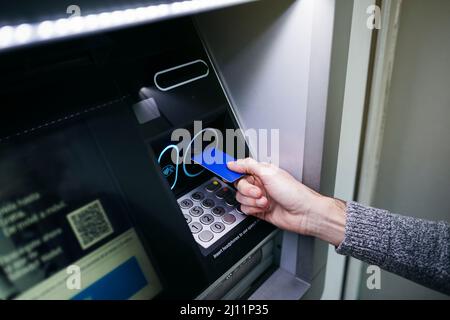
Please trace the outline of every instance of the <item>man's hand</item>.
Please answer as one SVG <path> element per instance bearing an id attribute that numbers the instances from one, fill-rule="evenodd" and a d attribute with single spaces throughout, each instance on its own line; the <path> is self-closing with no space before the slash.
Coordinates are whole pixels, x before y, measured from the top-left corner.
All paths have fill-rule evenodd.
<path id="1" fill-rule="evenodd" d="M 228 168 L 233 171 L 248 175 L 236 182 L 237 193 L 236 198 L 241 204 L 241 208 L 243 212 L 269 222 L 282 229 L 306 235 L 316 236 L 335 245 L 339 245 L 344 238 L 345 222 L 345 204 L 336 200 L 322 196 L 298 181 L 287 172 L 271 164 L 260 163 L 250 158 L 228 163 Z"/>

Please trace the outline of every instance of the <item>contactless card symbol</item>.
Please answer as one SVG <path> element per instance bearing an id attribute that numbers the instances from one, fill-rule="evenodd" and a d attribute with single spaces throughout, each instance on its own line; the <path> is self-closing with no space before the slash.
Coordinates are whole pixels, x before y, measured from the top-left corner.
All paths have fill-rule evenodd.
<path id="1" fill-rule="evenodd" d="M 169 164 L 164 167 L 163 167 L 162 171 L 163 175 L 167 178 L 171 176 L 174 172 L 175 174 L 176 169 L 174 165 Z"/>

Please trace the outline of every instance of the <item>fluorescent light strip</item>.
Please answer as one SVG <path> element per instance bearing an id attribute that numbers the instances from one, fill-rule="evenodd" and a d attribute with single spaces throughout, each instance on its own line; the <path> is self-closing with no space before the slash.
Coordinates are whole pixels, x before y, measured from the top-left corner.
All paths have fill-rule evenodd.
<path id="1" fill-rule="evenodd" d="M 166 4 L 152 5 L 144 7 L 93 14 L 85 16 L 66 18 L 55 20 L 49 20 L 34 24 L 23 24 L 16 26 L 4 26 L 0 28 L 0 50 L 22 46 L 28 44 L 51 40 L 71 36 L 106 30 L 136 24 L 155 21 L 178 16 L 196 13 L 213 9 L 250 2 L 256 0 L 188 0 Z"/>

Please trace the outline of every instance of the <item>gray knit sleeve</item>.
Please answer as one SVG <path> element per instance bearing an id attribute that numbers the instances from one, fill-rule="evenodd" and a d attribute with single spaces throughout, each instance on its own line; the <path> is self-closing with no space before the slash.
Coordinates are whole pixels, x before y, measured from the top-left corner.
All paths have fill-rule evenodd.
<path id="1" fill-rule="evenodd" d="M 450 295 L 450 225 L 445 222 L 435 222 L 393 214 L 387 211 L 364 206 L 350 201 L 347 205 L 347 214 L 344 240 L 336 250 L 339 254 L 348 255 L 374 265 L 428 287 Z"/>

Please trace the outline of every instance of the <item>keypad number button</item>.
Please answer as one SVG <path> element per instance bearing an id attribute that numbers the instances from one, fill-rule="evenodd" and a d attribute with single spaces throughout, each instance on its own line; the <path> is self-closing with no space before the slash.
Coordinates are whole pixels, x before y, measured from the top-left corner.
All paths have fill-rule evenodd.
<path id="1" fill-rule="evenodd" d="M 233 192 L 234 193 L 230 193 L 225 196 L 225 202 L 228 206 L 232 206 L 233 207 L 238 205 L 240 203 L 236 200 L 235 195 L 235 193 Z"/>
<path id="2" fill-rule="evenodd" d="M 209 214 L 207 214 L 203 215 L 200 219 L 201 223 L 206 224 L 204 225 L 209 225 L 214 221 L 214 217 L 213 216 Z"/>
<path id="3" fill-rule="evenodd" d="M 193 206 L 193 202 L 189 199 L 185 199 L 183 200 L 179 203 L 180 207 L 184 209 L 188 209 L 192 207 Z"/>
<path id="4" fill-rule="evenodd" d="M 217 189 L 221 187 L 221 185 L 217 180 L 213 180 L 212 182 L 208 184 L 205 188 L 208 192 L 213 192 L 217 190 Z"/>
<path id="5" fill-rule="evenodd" d="M 192 217 L 186 214 L 184 216 L 186 221 L 188 224 L 192 222 Z"/>
<path id="6" fill-rule="evenodd" d="M 192 208 L 191 208 L 189 212 L 192 216 L 196 217 L 201 216 L 204 212 L 204 211 L 201 207 L 197 206 L 196 206 Z"/>
<path id="7" fill-rule="evenodd" d="M 211 241 L 214 237 L 213 233 L 211 231 L 205 230 L 198 235 L 198 238 L 203 242 L 207 242 Z"/>
<path id="8" fill-rule="evenodd" d="M 201 224 L 197 222 L 193 222 L 193 223 L 189 225 L 190 229 L 193 234 L 196 234 L 200 232 L 203 228 Z"/>
<path id="9" fill-rule="evenodd" d="M 225 229 L 225 225 L 219 222 L 216 222 L 212 224 L 210 228 L 211 228 L 212 231 L 216 233 L 220 233 L 224 231 Z"/>
<path id="10" fill-rule="evenodd" d="M 201 202 L 203 203 L 201 203 L 204 208 L 210 208 L 214 207 L 215 204 L 213 200 L 211 199 L 206 199 Z"/>
<path id="11" fill-rule="evenodd" d="M 214 214 L 212 215 L 219 216 L 223 216 L 221 215 L 225 214 L 226 210 L 222 207 L 220 206 L 216 206 L 218 207 L 214 207 L 211 212 Z"/>
<path id="12" fill-rule="evenodd" d="M 231 224 L 235 222 L 236 221 L 236 217 L 234 215 L 230 214 L 224 214 L 226 215 L 222 216 L 222 221 L 227 224 Z"/>
<path id="13" fill-rule="evenodd" d="M 243 215 L 247 215 L 242 211 L 241 206 L 242 205 L 238 205 L 236 206 L 236 210 L 239 214 Z"/>
<path id="14" fill-rule="evenodd" d="M 191 198 L 195 201 L 199 201 L 203 200 L 205 196 L 204 195 L 202 192 L 196 191 L 198 192 L 195 192 L 191 194 Z"/>
<path id="15" fill-rule="evenodd" d="M 227 187 L 225 187 L 216 192 L 216 196 L 217 198 L 222 199 L 229 193 L 230 189 Z"/>

